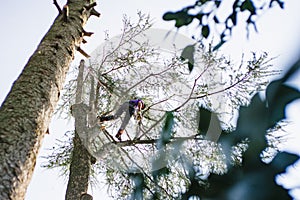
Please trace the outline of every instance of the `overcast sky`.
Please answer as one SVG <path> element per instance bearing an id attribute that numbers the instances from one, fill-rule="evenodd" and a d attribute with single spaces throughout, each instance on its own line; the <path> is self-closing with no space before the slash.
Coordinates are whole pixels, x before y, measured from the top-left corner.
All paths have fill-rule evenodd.
<path id="1" fill-rule="evenodd" d="M 43 37 L 50 27 L 58 13 L 54 5 L 52 0 L 27 0 L 25 1 L 5 1 L 1 3 L 2 9 L 0 13 L 1 21 L 1 26 L 0 37 L 2 42 L 0 56 L 2 72 L 0 74 L 0 102 L 2 102 L 9 91 L 13 83 L 17 78 L 30 57 Z M 271 57 L 278 56 L 273 65 L 283 70 L 291 64 L 299 54 L 300 40 L 299 41 L 300 25 L 299 20 L 300 1 L 290 0 L 286 0 L 286 5 L 284 10 L 277 8 L 268 11 L 259 18 L 257 24 L 259 33 L 251 31 L 249 40 L 246 37 L 246 33 L 244 25 L 234 31 L 233 38 L 220 50 L 226 55 L 234 59 L 238 62 L 242 55 L 242 53 L 249 54 L 253 51 L 260 52 L 265 51 L 269 53 Z M 89 21 L 85 29 L 96 33 L 91 38 L 87 38 L 88 43 L 81 47 L 87 52 L 91 52 L 99 45 L 103 42 L 104 35 L 104 31 L 108 30 L 111 36 L 119 34 L 122 27 L 122 19 L 123 13 L 135 19 L 137 11 L 150 14 L 154 20 L 154 27 L 170 30 L 175 30 L 173 27 L 173 22 L 164 22 L 160 19 L 164 12 L 181 8 L 193 1 L 167 0 L 153 0 L 149 1 L 141 0 L 110 0 L 108 1 L 98 1 L 97 9 L 101 14 L 100 18 L 92 17 Z M 51 171 L 39 168 L 41 160 L 39 157 L 32 182 L 28 190 L 26 200 L 41 200 L 64 199 L 66 186 L 64 178 L 58 177 L 58 172 L 54 170 Z M 72 125 L 60 120 L 51 123 L 50 134 L 45 137 L 40 156 L 47 154 L 46 148 L 52 147 L 55 140 L 60 138 Z M 288 108 L 288 116 L 295 121 L 292 130 L 300 129 L 296 122 L 299 124 L 300 103 Z M 91 192 L 96 199 L 103 199 L 103 195 L 107 191 L 98 189 Z M 182 34 L 192 35 L 195 30 L 194 26 L 180 30 Z M 80 54 L 77 54 L 75 62 L 71 65 L 79 65 L 76 62 L 82 58 Z M 293 84 L 300 86 L 300 79 L 294 79 Z M 294 139 L 294 146 L 299 146 L 300 139 Z M 57 2 L 62 6 L 66 3 L 61 0 Z M 293 147 L 294 151 L 300 152 L 300 150 Z"/>

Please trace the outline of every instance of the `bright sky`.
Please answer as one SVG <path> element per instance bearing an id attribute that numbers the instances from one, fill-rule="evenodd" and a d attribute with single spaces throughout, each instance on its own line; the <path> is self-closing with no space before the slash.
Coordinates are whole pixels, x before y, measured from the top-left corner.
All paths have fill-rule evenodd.
<path id="1" fill-rule="evenodd" d="M 2 42 L 0 58 L 2 66 L 2 73 L 0 73 L 0 102 L 2 102 L 9 91 L 13 83 L 18 77 L 24 66 L 51 25 L 58 14 L 52 0 L 28 0 L 16 2 L 14 1 L 5 1 L 1 3 L 3 8 L 0 14 L 1 22 L 2 20 L 0 35 Z M 284 69 L 290 64 L 299 56 L 300 44 L 299 36 L 300 30 L 299 15 L 300 5 L 299 1 L 286 0 L 286 5 L 284 10 L 277 8 L 270 10 L 259 19 L 257 24 L 259 33 L 251 32 L 249 41 L 246 37 L 245 28 L 242 26 L 234 32 L 232 40 L 222 48 L 222 52 L 238 62 L 241 57 L 242 52 L 249 55 L 251 51 L 258 52 L 267 51 L 271 57 L 275 56 L 279 56 L 273 64 L 277 67 Z M 185 5 L 188 5 L 192 0 L 187 1 L 171 0 L 164 1 L 158 0 L 147 1 L 143 0 L 110 0 L 108 1 L 98 1 L 97 10 L 102 14 L 100 18 L 92 17 L 89 21 L 85 29 L 96 33 L 91 38 L 87 38 L 88 43 L 81 47 L 87 52 L 92 52 L 97 46 L 103 42 L 104 34 L 104 30 L 109 30 L 111 37 L 119 34 L 122 27 L 122 16 L 125 14 L 135 19 L 137 10 L 150 14 L 154 20 L 156 28 L 163 28 L 169 30 L 173 28 L 173 22 L 164 22 L 160 19 L 164 12 L 181 8 Z M 47 170 L 40 168 L 40 164 L 41 159 L 39 159 L 26 198 L 28 200 L 41 200 L 64 199 L 66 187 L 66 180 L 58 176 L 58 172 L 54 170 Z M 45 137 L 40 156 L 46 155 L 45 149 L 52 147 L 55 140 L 60 138 L 71 127 L 61 120 L 55 120 L 51 123 L 50 134 Z M 300 130 L 300 121 L 299 117 L 300 109 L 300 102 L 289 107 L 287 116 L 296 121 L 291 129 L 296 133 L 296 130 Z M 291 137 L 294 144 L 290 145 L 293 151 L 300 152 L 299 143 L 300 137 L 295 134 Z M 91 192 L 95 199 L 109 199 L 103 197 L 107 191 L 98 189 Z M 181 33 L 191 35 L 196 28 L 190 27 L 181 29 Z M 295 79 L 292 83 L 300 87 L 300 79 Z M 78 53 L 74 65 L 78 65 L 78 61 L 82 58 Z M 58 2 L 62 7 L 66 1 L 58 0 Z"/>

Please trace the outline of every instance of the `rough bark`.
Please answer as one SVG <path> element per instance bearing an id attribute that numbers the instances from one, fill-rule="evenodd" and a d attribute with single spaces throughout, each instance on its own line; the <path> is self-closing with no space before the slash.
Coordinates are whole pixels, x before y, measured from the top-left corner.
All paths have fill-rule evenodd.
<path id="1" fill-rule="evenodd" d="M 82 103 L 83 81 L 84 61 L 82 60 L 79 67 L 79 71 L 77 79 L 77 84 L 75 105 L 72 106 L 72 113 L 75 119 L 75 135 L 73 139 L 73 148 L 71 160 L 70 171 L 69 177 L 65 199 L 68 200 L 73 200 L 80 199 L 82 194 L 87 193 L 89 183 L 89 179 L 91 167 L 91 156 L 87 150 L 84 144 L 86 139 L 79 136 L 87 135 L 87 126 L 88 122 L 87 120 L 88 112 L 91 110 L 90 107 Z"/>
<path id="2" fill-rule="evenodd" d="M 83 39 L 84 33 L 83 27 L 90 16 L 93 9 L 88 10 L 84 7 L 89 3 L 85 0 L 68 0 L 69 13 L 68 22 L 64 22 L 62 14 L 57 17 L 49 30 L 42 40 L 24 68 L 21 74 L 13 85 L 11 90 L 0 108 L 0 193 L 0 199 L 13 200 L 23 200 L 29 183 L 31 179 L 36 162 L 36 158 L 38 153 L 44 136 L 47 132 L 51 118 L 59 97 L 59 93 L 63 86 L 64 80 L 70 64 L 74 56 L 75 51 L 81 43 Z"/>
<path id="3" fill-rule="evenodd" d="M 65 199 L 68 200 L 79 200 L 81 196 L 83 193 L 87 193 L 89 183 L 89 179 L 91 167 L 91 156 L 83 144 L 77 132 L 78 131 L 75 131 L 75 135 L 73 139 L 73 145 L 72 160 L 71 162 L 69 178 L 67 188 Z"/>

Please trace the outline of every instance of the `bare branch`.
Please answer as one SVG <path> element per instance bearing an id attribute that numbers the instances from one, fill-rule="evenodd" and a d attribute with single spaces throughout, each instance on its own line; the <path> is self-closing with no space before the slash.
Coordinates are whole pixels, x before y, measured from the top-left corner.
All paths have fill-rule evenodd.
<path id="1" fill-rule="evenodd" d="M 125 155 L 127 156 L 129 160 L 135 164 L 138 168 L 145 176 L 146 177 L 153 183 L 163 191 L 170 197 L 172 197 L 172 195 L 170 195 L 168 191 L 163 187 L 157 184 L 157 182 L 152 179 L 144 170 L 144 169 L 135 162 L 128 153 L 127 151 L 122 148 L 120 148 Z"/>
<path id="2" fill-rule="evenodd" d="M 157 119 L 156 123 L 153 124 L 147 131 L 143 132 L 143 134 L 138 137 L 137 140 L 141 140 L 139 139 L 141 138 L 146 135 L 146 134 L 160 123 L 164 118 L 164 116 L 162 117 L 158 120 Z"/>
<path id="3" fill-rule="evenodd" d="M 83 50 L 78 46 L 76 48 L 77 51 L 81 53 L 81 54 L 87 58 L 88 58 L 91 56 L 89 55 Z"/>
<path id="4" fill-rule="evenodd" d="M 170 64 L 170 66 L 163 70 L 157 73 L 154 73 L 150 74 L 144 78 L 142 79 L 138 82 L 132 86 L 127 89 L 124 93 L 128 93 L 129 91 L 137 86 L 151 77 L 160 75 L 168 71 L 175 66 L 172 64 L 174 63 Z"/>
<path id="5" fill-rule="evenodd" d="M 61 13 L 62 15 L 62 11 L 60 7 L 57 2 L 57 0 L 53 0 L 53 3 L 56 7 L 60 15 Z"/>
<path id="6" fill-rule="evenodd" d="M 179 106 L 172 111 L 177 111 L 189 102 L 193 94 L 198 81 L 208 69 L 209 68 L 213 65 L 209 64 L 199 75 L 194 81 L 194 83 L 192 87 L 191 91 L 188 97 L 185 102 L 184 102 Z"/>
<path id="7" fill-rule="evenodd" d="M 83 35 L 84 36 L 88 36 L 89 37 L 95 33 L 92 32 L 88 32 L 83 29 L 82 31 Z"/>
<path id="8" fill-rule="evenodd" d="M 116 142 L 119 147 L 132 146 L 139 144 L 155 144 L 160 139 L 149 139 L 145 140 L 135 139 L 133 140 L 128 140 L 117 142 Z M 203 138 L 197 137 L 200 135 L 196 134 L 195 135 L 184 137 L 173 137 L 171 140 L 171 142 L 179 141 L 190 140 L 203 140 Z"/>
<path id="9" fill-rule="evenodd" d="M 238 80 L 238 81 L 223 89 L 210 93 L 203 95 L 198 96 L 190 97 L 190 99 L 198 99 L 203 98 L 207 96 L 209 96 L 220 93 L 224 92 L 234 87 L 243 82 L 249 77 L 251 70 L 250 70 L 246 73 L 248 74 L 245 74 L 243 78 Z"/>

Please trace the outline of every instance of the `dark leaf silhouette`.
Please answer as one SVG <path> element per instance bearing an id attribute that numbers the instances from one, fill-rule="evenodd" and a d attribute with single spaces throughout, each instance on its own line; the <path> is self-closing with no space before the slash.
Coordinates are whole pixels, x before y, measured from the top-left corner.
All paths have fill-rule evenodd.
<path id="1" fill-rule="evenodd" d="M 300 92 L 296 89 L 290 86 L 283 84 L 281 80 L 278 80 L 271 82 L 267 89 L 266 94 L 268 108 L 269 112 L 269 117 L 268 115 L 269 121 L 269 126 L 271 127 L 273 126 L 279 121 L 286 118 L 285 112 L 285 108 L 288 104 L 297 99 L 300 98 Z"/>
<path id="2" fill-rule="evenodd" d="M 198 132 L 201 134 L 206 134 L 209 127 L 210 122 L 211 118 L 211 112 L 205 108 L 201 107 L 199 109 L 199 117 L 198 128 Z"/>
<path id="3" fill-rule="evenodd" d="M 274 175 L 285 172 L 286 167 L 296 162 L 299 158 L 299 156 L 285 152 L 280 152 L 282 153 L 278 153 L 278 155 L 273 159 L 271 164 L 274 169 Z"/>
<path id="4" fill-rule="evenodd" d="M 187 13 L 187 10 L 181 10 L 183 11 L 173 12 L 168 12 L 163 15 L 163 19 L 167 21 L 175 20 L 176 21 L 175 23 L 175 27 L 180 28 L 182 26 L 190 24 L 193 20 L 193 17 Z"/>
<path id="5" fill-rule="evenodd" d="M 204 38 L 208 38 L 208 37 L 210 33 L 210 29 L 208 25 L 206 25 L 202 27 L 202 35 Z"/>
<path id="6" fill-rule="evenodd" d="M 190 73 L 193 69 L 194 65 L 194 58 L 195 48 L 195 44 L 193 45 L 189 45 L 184 48 L 181 54 L 180 59 L 183 60 L 188 60 L 188 66 Z"/>

